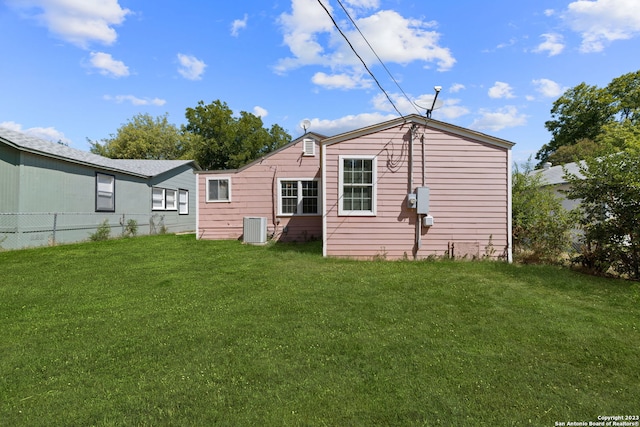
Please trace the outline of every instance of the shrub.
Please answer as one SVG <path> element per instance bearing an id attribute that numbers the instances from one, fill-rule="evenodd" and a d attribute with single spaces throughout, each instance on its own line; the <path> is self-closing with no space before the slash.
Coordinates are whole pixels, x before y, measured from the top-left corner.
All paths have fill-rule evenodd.
<path id="1" fill-rule="evenodd" d="M 95 233 L 90 234 L 90 241 L 102 241 L 110 239 L 111 227 L 108 220 L 109 219 L 105 219 L 98 227 Z"/>
<path id="2" fill-rule="evenodd" d="M 553 189 L 545 186 L 541 176 L 531 168 L 530 163 L 526 165 L 522 171 L 516 166 L 513 175 L 512 202 L 513 235 L 514 255 L 518 260 L 528 263 L 554 263 L 559 262 L 564 254 L 571 249 L 571 232 L 575 224 L 574 215 L 563 208 L 560 196 L 554 193 Z"/>
<path id="3" fill-rule="evenodd" d="M 129 219 L 127 222 L 123 232 L 123 237 L 134 237 L 137 235 L 138 229 L 138 224 L 136 220 L 134 219 Z"/>

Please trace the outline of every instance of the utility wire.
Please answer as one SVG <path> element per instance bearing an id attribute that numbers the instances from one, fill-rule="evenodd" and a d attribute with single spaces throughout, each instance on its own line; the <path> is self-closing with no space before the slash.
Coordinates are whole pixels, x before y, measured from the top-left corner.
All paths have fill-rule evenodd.
<path id="1" fill-rule="evenodd" d="M 357 52 L 347 37 L 344 33 L 340 28 L 335 20 L 329 11 L 326 7 L 322 2 L 322 0 L 318 0 L 318 2 L 322 7 L 325 11 L 333 23 L 333 24 L 345 40 L 351 49 L 357 57 L 361 62 L 366 70 L 376 83 L 379 88 L 384 94 L 395 110 L 400 116 L 404 118 L 404 115 L 401 113 L 385 90 L 375 76 L 368 67 L 365 62 L 362 58 Z"/>
<path id="2" fill-rule="evenodd" d="M 376 57 L 387 73 L 391 79 L 396 85 L 403 95 L 409 102 L 420 116 L 420 112 L 414 103 L 401 87 L 388 68 L 379 56 L 368 40 L 364 35 L 348 11 L 343 4 L 341 0 L 337 0 L 338 4 L 340 5 L 344 12 L 366 43 Z"/>

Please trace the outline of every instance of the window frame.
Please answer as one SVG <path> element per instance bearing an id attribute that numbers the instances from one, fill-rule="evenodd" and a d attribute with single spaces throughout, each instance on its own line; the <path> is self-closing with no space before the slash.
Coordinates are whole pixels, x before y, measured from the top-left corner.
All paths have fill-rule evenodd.
<path id="1" fill-rule="evenodd" d="M 95 212 L 115 212 L 116 204 L 116 179 L 115 175 L 98 172 L 96 172 L 95 177 Z M 110 193 L 111 207 L 101 207 L 99 200 L 100 192 Z M 109 186 L 111 190 L 108 192 L 100 189 L 101 185 L 100 181 L 100 177 L 109 177 L 110 182 Z"/>
<path id="2" fill-rule="evenodd" d="M 278 216 L 288 217 L 297 216 L 316 216 L 321 215 L 322 210 L 321 203 L 321 197 L 322 193 L 320 180 L 315 178 L 293 178 L 283 177 L 277 179 L 277 190 Z M 282 183 L 285 182 L 297 182 L 297 205 L 296 203 L 297 208 L 295 213 L 287 213 L 283 212 L 283 206 Z M 303 213 L 303 202 L 304 198 L 303 193 L 302 182 L 315 182 L 317 185 L 317 194 L 315 198 L 317 202 L 317 211 L 314 213 Z M 305 197 L 310 198 L 312 197 Z"/>
<path id="3" fill-rule="evenodd" d="M 206 192 L 205 197 L 206 203 L 230 203 L 232 200 L 232 184 L 231 177 L 222 176 L 220 177 L 206 177 L 206 183 L 205 190 Z M 227 189 L 228 187 L 227 195 L 227 199 L 210 199 L 210 186 L 212 181 L 227 181 Z"/>
<path id="4" fill-rule="evenodd" d="M 178 202 L 177 198 L 178 194 L 178 191 L 174 189 L 165 189 L 165 210 L 170 211 L 177 211 L 178 209 Z M 169 206 L 170 194 L 173 194 L 173 202 L 171 206 Z"/>
<path id="5" fill-rule="evenodd" d="M 161 187 L 152 187 L 152 194 L 151 203 L 152 211 L 157 210 L 165 210 L 166 202 L 165 193 L 166 195 L 166 189 Z M 154 196 L 158 190 L 159 191 L 161 192 L 161 198 L 162 206 L 157 208 L 154 204 L 155 200 Z"/>
<path id="6" fill-rule="evenodd" d="M 178 214 L 181 215 L 188 215 L 189 213 L 189 190 L 185 189 L 178 189 Z M 182 195 L 185 194 L 186 196 L 185 200 L 186 200 L 184 204 L 182 201 Z M 183 211 L 183 207 L 184 205 L 185 209 Z"/>
<path id="7" fill-rule="evenodd" d="M 152 192 L 151 205 L 152 211 L 178 211 L 178 202 L 177 200 L 178 190 L 161 187 L 156 187 L 152 187 Z M 156 207 L 153 203 L 157 200 L 153 197 L 157 194 L 161 194 L 162 200 L 162 207 Z M 170 197 L 170 194 L 173 194 L 173 203 L 169 205 L 168 201 Z"/>
<path id="8" fill-rule="evenodd" d="M 339 161 L 338 200 L 338 215 L 343 216 L 377 216 L 377 155 L 338 155 Z M 371 186 L 371 210 L 354 210 L 344 209 L 344 191 L 345 187 L 344 176 L 344 164 L 345 160 L 367 160 L 371 161 L 371 183 L 360 185 L 358 187 Z M 351 187 L 355 187 L 359 185 L 351 185 L 347 184 Z"/>

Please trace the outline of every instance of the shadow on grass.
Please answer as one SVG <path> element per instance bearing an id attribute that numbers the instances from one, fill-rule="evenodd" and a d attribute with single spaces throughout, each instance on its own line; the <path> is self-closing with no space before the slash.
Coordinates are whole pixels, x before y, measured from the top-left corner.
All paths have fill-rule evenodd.
<path id="1" fill-rule="evenodd" d="M 268 248 L 270 251 L 283 253 L 288 252 L 292 252 L 304 254 L 312 254 L 322 256 L 322 241 L 312 241 L 310 242 L 275 242 L 271 244 Z"/>

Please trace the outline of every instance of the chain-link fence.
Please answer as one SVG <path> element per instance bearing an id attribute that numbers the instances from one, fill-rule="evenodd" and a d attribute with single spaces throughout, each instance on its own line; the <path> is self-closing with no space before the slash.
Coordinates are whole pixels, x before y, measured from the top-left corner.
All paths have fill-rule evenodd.
<path id="1" fill-rule="evenodd" d="M 109 213 L 0 213 L 0 250 L 17 249 L 32 247 L 70 243 L 90 240 L 99 229 L 104 230 L 108 228 L 110 237 L 116 237 L 135 234 L 142 235 L 163 233 L 170 230 L 172 224 L 166 223 L 172 221 L 163 214 Z"/>

